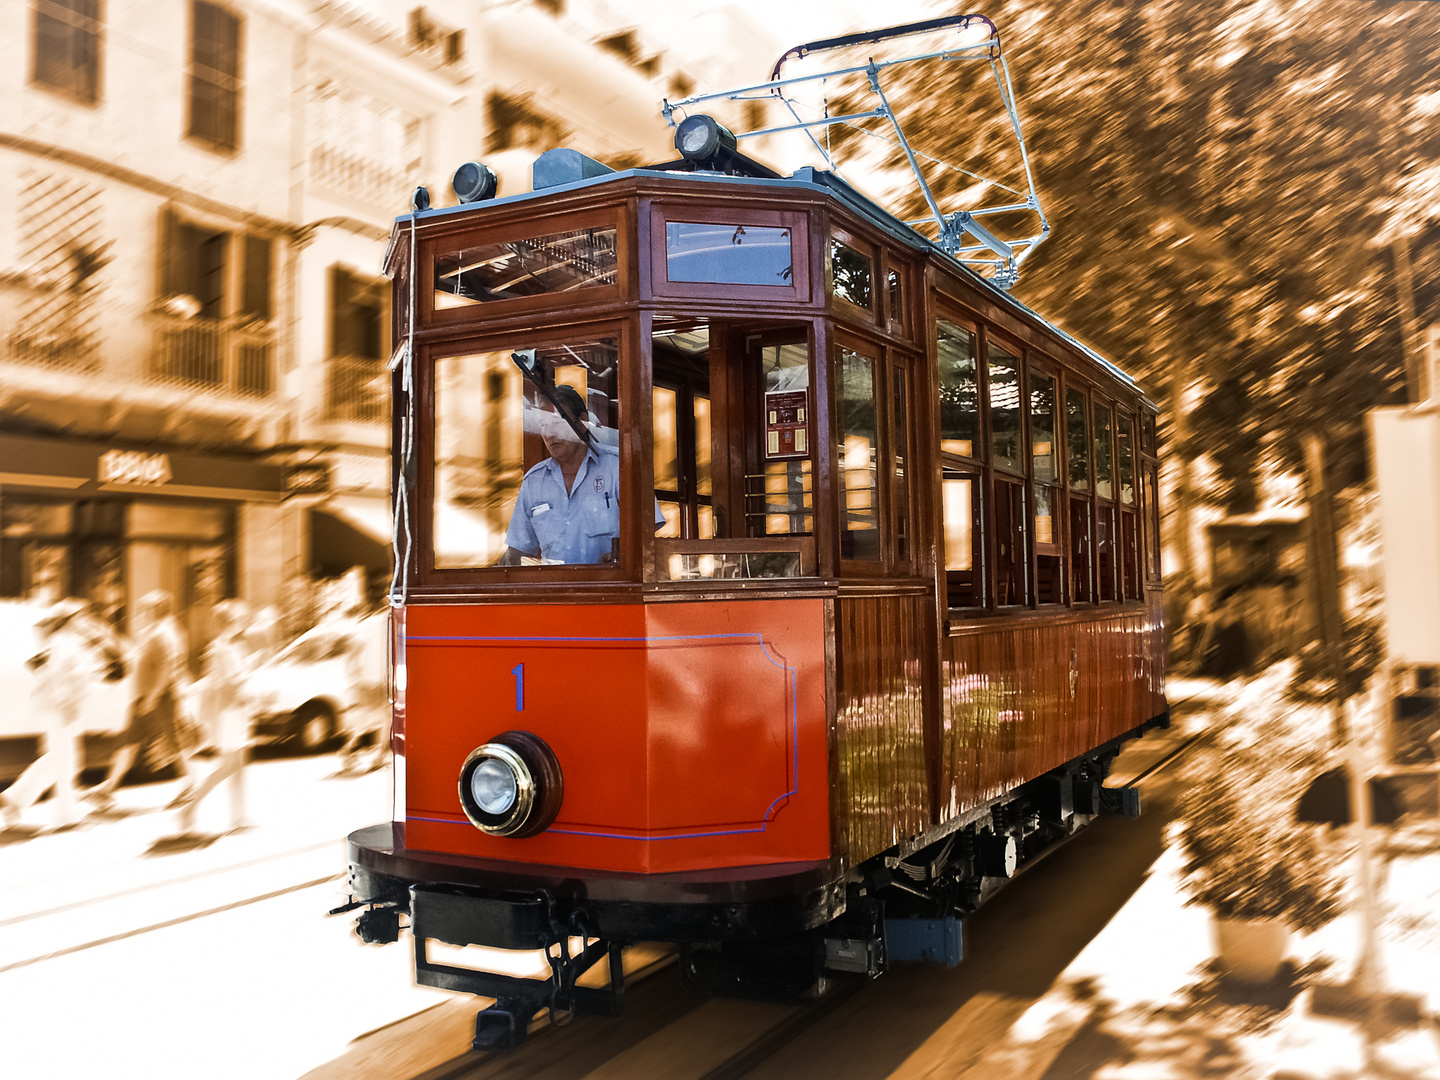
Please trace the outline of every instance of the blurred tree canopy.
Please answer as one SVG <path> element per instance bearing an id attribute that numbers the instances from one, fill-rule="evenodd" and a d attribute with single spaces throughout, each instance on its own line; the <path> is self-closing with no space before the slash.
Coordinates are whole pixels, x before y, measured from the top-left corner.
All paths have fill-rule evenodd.
<path id="1" fill-rule="evenodd" d="M 1337 0 L 1103 0 L 1083 6 L 1056 0 L 1003 0 L 984 9 L 1001 31 L 1038 190 L 1053 232 L 1024 268 L 1015 295 L 1135 373 L 1161 406 L 1167 451 L 1185 461 L 1210 454 L 1221 489 L 1210 494 L 1235 514 L 1255 509 L 1257 469 L 1297 467 L 1301 434 L 1323 433 L 1334 479 L 1341 486 L 1366 478 L 1365 409 L 1406 399 L 1395 255 L 1399 236 L 1412 262 L 1419 327 L 1436 321 L 1440 271 L 1440 3 Z M 917 149 L 988 176 L 1021 177 L 1019 155 L 983 62 L 901 67 L 903 127 Z M 975 183 L 963 173 L 928 171 L 937 192 L 953 196 Z M 925 211 L 917 191 L 906 213 Z"/>

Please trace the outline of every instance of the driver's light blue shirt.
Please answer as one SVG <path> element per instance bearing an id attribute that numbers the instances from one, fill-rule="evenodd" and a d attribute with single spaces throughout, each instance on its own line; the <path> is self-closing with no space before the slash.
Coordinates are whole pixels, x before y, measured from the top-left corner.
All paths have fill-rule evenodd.
<path id="1" fill-rule="evenodd" d="M 588 449 L 571 490 L 567 493 L 561 468 L 551 457 L 534 466 L 524 474 L 506 535 L 506 545 L 526 555 L 552 563 L 597 564 L 612 552 L 612 540 L 619 535 L 619 455 L 602 446 L 601 450 Z M 665 521 L 656 507 L 656 525 Z"/>

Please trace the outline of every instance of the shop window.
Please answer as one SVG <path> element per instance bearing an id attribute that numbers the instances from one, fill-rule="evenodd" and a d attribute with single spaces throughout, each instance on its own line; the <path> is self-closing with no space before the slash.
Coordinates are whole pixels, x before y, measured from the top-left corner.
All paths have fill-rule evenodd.
<path id="1" fill-rule="evenodd" d="M 326 367 L 326 416 L 332 420 L 379 422 L 389 418 L 389 379 L 385 361 L 389 353 L 387 307 L 389 288 L 385 280 L 362 277 L 338 265 L 331 269 L 330 310 L 330 349 Z"/>
<path id="2" fill-rule="evenodd" d="M 234 150 L 239 146 L 240 66 L 240 44 L 241 26 L 239 18 L 218 5 L 196 1 L 192 6 L 192 27 L 189 76 L 189 118 L 187 134 L 220 150 Z"/>
<path id="3" fill-rule="evenodd" d="M 994 512 L 995 554 L 995 601 L 998 606 L 1028 604 L 1028 561 L 1024 525 L 1026 513 L 1023 484 L 997 477 L 995 481 Z"/>
<path id="4" fill-rule="evenodd" d="M 869 257 L 837 239 L 831 241 L 832 285 L 835 295 L 863 309 L 871 310 L 873 301 L 873 275 L 872 262 Z"/>
<path id="5" fill-rule="evenodd" d="M 877 561 L 881 556 L 877 474 L 879 449 L 876 401 L 876 360 L 859 352 L 841 348 L 836 383 L 836 412 L 841 521 L 840 536 L 841 558 Z"/>
<path id="6" fill-rule="evenodd" d="M 976 494 L 979 480 L 978 476 L 947 468 L 942 473 L 942 505 L 944 528 L 944 555 L 948 603 L 950 607 L 975 607 L 983 604 L 980 506 Z"/>
<path id="7" fill-rule="evenodd" d="M 434 564 L 437 570 L 505 565 L 545 566 L 610 565 L 620 558 L 619 451 L 616 339 L 600 338 L 518 349 L 437 358 L 434 365 L 434 473 L 433 532 Z"/>
<path id="8" fill-rule="evenodd" d="M 587 287 L 614 286 L 617 282 L 617 232 L 614 226 L 573 230 L 506 241 L 484 243 L 458 250 L 437 252 L 434 263 L 434 307 L 438 311 L 524 297 L 573 292 Z"/>
<path id="9" fill-rule="evenodd" d="M 666 277 L 672 282 L 781 286 L 791 286 L 793 260 L 790 229 L 786 227 L 733 223 L 666 221 L 665 226 Z"/>
<path id="10" fill-rule="evenodd" d="M 100 71 L 100 0 L 36 0 L 34 7 L 34 35 L 31 79 L 34 83 L 64 94 L 82 104 L 94 104 L 98 99 Z"/>
<path id="11" fill-rule="evenodd" d="M 992 462 L 995 468 L 1022 475 L 1025 471 L 1022 404 L 1019 363 L 1017 359 L 992 341 L 987 344 L 987 367 L 991 432 Z"/>
<path id="12" fill-rule="evenodd" d="M 1059 518 L 1064 504 L 1057 463 L 1056 442 L 1056 382 L 1055 377 L 1033 370 L 1030 377 L 1029 413 L 1031 437 L 1031 456 L 1035 503 L 1033 536 L 1036 553 L 1036 601 L 1041 604 L 1057 604 L 1064 602 L 1064 552 Z"/>

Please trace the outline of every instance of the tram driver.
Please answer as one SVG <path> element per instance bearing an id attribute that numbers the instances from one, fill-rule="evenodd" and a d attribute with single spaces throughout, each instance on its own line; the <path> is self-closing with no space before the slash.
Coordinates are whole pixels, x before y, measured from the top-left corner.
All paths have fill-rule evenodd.
<path id="1" fill-rule="evenodd" d="M 609 564 L 615 562 L 619 535 L 619 450 L 597 439 L 587 424 L 588 409 L 580 393 L 566 384 L 551 387 L 534 415 L 548 456 L 524 474 L 506 534 L 507 549 L 499 565 L 518 565 L 526 558 L 548 564 Z M 656 528 L 665 524 L 657 503 Z"/>

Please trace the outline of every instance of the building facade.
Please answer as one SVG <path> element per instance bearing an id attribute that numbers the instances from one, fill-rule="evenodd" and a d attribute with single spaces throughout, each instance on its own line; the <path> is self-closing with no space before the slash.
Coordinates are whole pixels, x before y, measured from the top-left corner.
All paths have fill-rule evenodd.
<path id="1" fill-rule="evenodd" d="M 0 11 L 0 523 L 0 598 L 86 595 L 124 628 L 137 596 L 160 587 L 176 596 L 199 650 L 214 602 L 233 596 L 299 621 L 313 613 L 317 582 L 369 576 L 373 591 L 388 572 L 388 284 L 378 274 L 386 235 L 418 183 L 446 203 L 450 171 L 466 159 L 484 159 L 500 172 L 503 192 L 529 188 L 529 163 L 562 142 L 622 168 L 671 153 L 659 99 L 691 92 L 707 53 L 662 46 L 631 12 L 596 0 L 429 4 L 319 0 L 28 0 Z M 757 44 L 757 65 L 775 49 Z"/>

